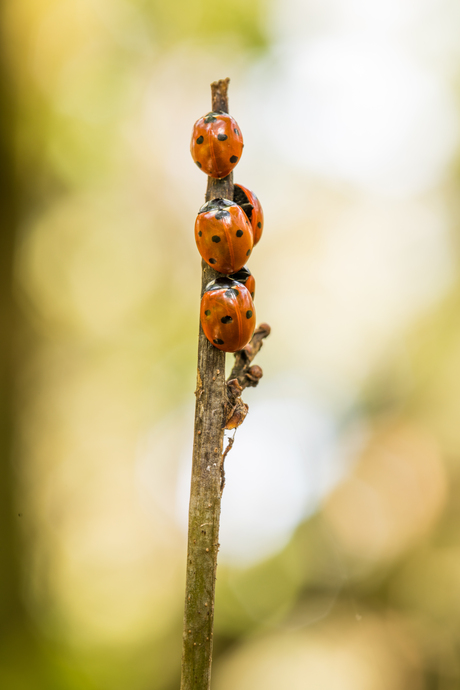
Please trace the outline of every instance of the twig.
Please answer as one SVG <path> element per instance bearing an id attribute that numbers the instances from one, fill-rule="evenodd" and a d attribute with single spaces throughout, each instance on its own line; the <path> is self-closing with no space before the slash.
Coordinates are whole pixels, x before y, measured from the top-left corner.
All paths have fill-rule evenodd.
<path id="1" fill-rule="evenodd" d="M 230 429 L 237 428 L 244 420 L 248 412 L 248 405 L 241 400 L 241 394 L 245 388 L 257 386 L 264 373 L 260 366 L 251 364 L 253 360 L 263 345 L 263 341 L 270 334 L 271 330 L 269 324 L 263 323 L 256 330 L 249 344 L 239 352 L 235 353 L 235 363 L 227 382 L 227 414 L 225 428 Z"/>
<path id="2" fill-rule="evenodd" d="M 233 436 L 227 439 L 227 445 L 221 459 L 221 470 L 222 474 L 221 479 L 221 495 L 225 485 L 225 471 L 224 467 L 225 459 L 232 448 L 234 443 L 236 430 Z"/>
<path id="3" fill-rule="evenodd" d="M 263 374 L 262 369 L 256 365 L 251 366 L 251 363 L 262 347 L 264 339 L 270 335 L 271 328 L 267 323 L 262 323 L 257 328 L 249 344 L 239 352 L 235 353 L 235 363 L 228 379 L 228 383 L 236 379 L 243 390 L 244 388 L 257 386 L 259 381 Z"/>
<path id="4" fill-rule="evenodd" d="M 248 386 L 255 386 L 262 375 L 262 370 L 251 362 L 261 347 L 263 339 L 270 333 L 270 327 L 263 323 L 256 331 L 250 343 L 240 352 L 236 353 L 235 365 L 232 371 L 233 381 L 225 382 L 225 353 L 214 347 L 206 338 L 200 324 L 199 337 L 194 439 L 190 503 L 182 663 L 181 690 L 209 690 L 210 686 L 213 640 L 214 605 L 221 499 L 225 482 L 224 461 L 232 447 L 234 439 L 230 439 L 223 453 L 224 428 L 235 428 L 241 424 L 249 409 L 240 398 L 241 391 Z M 208 178 L 206 201 L 218 197 L 233 200 L 233 173 L 223 179 Z M 217 112 L 228 112 L 228 100 L 227 93 L 229 78 L 212 83 L 212 111 Z M 220 274 L 202 261 L 202 295 L 208 283 Z"/>
<path id="5" fill-rule="evenodd" d="M 211 673 L 215 584 L 217 560 L 223 465 L 222 458 L 224 429 L 226 410 L 225 353 L 214 347 L 206 338 L 200 325 L 199 336 L 197 382 L 189 524 L 182 663 L 181 690 L 209 690 Z M 233 199 L 233 173 L 223 179 L 208 178 L 206 200 L 219 197 Z M 213 111 L 228 112 L 227 92 L 229 79 L 214 82 L 211 86 Z M 202 260 L 202 295 L 207 284 L 219 274 Z"/>

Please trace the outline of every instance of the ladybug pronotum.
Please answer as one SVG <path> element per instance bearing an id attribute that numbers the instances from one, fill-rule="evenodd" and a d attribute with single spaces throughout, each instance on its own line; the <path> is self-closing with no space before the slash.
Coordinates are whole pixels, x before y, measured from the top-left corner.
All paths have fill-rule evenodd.
<path id="1" fill-rule="evenodd" d="M 255 308 L 249 292 L 244 285 L 227 277 L 220 277 L 208 284 L 201 300 L 200 318 L 205 337 L 217 348 L 226 352 L 236 352 L 247 345 L 253 334 L 256 322 Z"/>
<path id="2" fill-rule="evenodd" d="M 260 202 L 257 197 L 253 192 L 239 184 L 234 184 L 234 201 L 244 210 L 250 221 L 253 229 L 254 243 L 254 247 L 259 241 L 263 231 L 264 217 L 262 208 Z"/>
<path id="3" fill-rule="evenodd" d="M 243 138 L 238 124 L 229 114 L 212 112 L 196 121 L 193 129 L 190 149 L 193 159 L 198 167 L 209 176 L 220 179 L 226 177 L 233 169 L 241 158 L 243 147 Z"/>
<path id="4" fill-rule="evenodd" d="M 255 295 L 255 281 L 254 277 L 246 266 L 239 270 L 239 271 L 228 276 L 231 279 L 244 284 L 249 291 L 253 300 Z"/>
<path id="5" fill-rule="evenodd" d="M 203 259 L 219 273 L 230 274 L 240 270 L 246 262 L 252 251 L 253 245 L 253 234 L 251 225 L 244 211 L 235 203 L 226 199 L 214 199 L 205 203 L 199 210 L 195 224 L 195 238 L 198 249 Z"/>

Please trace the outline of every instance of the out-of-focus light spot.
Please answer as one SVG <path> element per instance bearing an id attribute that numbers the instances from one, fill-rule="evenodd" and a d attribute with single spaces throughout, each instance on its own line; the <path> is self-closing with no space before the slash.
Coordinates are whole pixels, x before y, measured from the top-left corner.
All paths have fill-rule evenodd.
<path id="1" fill-rule="evenodd" d="M 300 212 L 295 204 L 287 214 L 282 243 L 276 240 L 276 274 L 290 277 L 284 284 L 273 280 L 273 265 L 262 258 L 254 271 L 262 288 L 257 295 L 259 313 L 267 314 L 276 336 L 265 356 L 271 356 L 274 348 L 280 345 L 283 353 L 289 352 L 301 368 L 308 368 L 333 388 L 355 386 L 364 380 L 378 363 L 386 360 L 390 351 L 402 347 L 401 331 L 421 312 L 432 306 L 453 281 L 455 274 L 455 258 L 449 236 L 449 219 L 439 202 L 399 202 L 393 205 L 381 204 L 375 198 L 342 205 L 337 202 L 324 210 L 312 194 L 308 210 Z"/>
<path id="2" fill-rule="evenodd" d="M 278 551 L 289 539 L 297 525 L 317 507 L 319 501 L 341 477 L 347 457 L 346 449 L 338 447 L 338 429 L 331 413 L 301 399 L 277 398 L 251 404 L 249 417 L 237 432 L 235 445 L 227 457 L 225 465 L 226 483 L 222 503 L 220 539 L 220 561 L 247 565 Z M 182 469 L 179 479 L 177 503 L 177 511 L 182 525 L 186 528 L 190 486 L 191 445 L 188 439 L 187 453 L 183 453 Z"/>
<path id="3" fill-rule="evenodd" d="M 337 432 L 332 418 L 325 412 L 301 400 L 278 399 L 263 401 L 251 406 L 250 416 L 251 424 L 243 425 L 237 433 L 235 445 L 228 457 L 226 469 L 226 489 L 223 496 L 220 538 L 221 544 L 221 555 L 223 560 L 249 562 L 258 560 L 281 547 L 288 540 L 298 523 L 316 507 L 319 499 L 339 475 L 339 470 L 333 466 L 333 451 Z"/>
<path id="4" fill-rule="evenodd" d="M 61 98 L 59 91 L 69 92 L 74 89 L 74 105 L 77 105 L 78 95 L 82 95 L 81 88 L 85 91 L 92 82 L 92 75 L 87 71 L 83 82 L 81 68 L 97 51 L 102 59 L 111 55 L 113 60 L 117 50 L 125 52 L 125 61 L 134 54 L 141 56 L 148 54 L 152 47 L 151 39 L 146 28 L 144 16 L 138 12 L 134 3 L 123 0 L 66 0 L 62 2 L 52 2 L 42 9 L 42 17 L 36 28 L 34 46 L 29 56 L 32 74 L 45 93 Z M 63 83 L 76 75 L 78 80 L 76 85 Z M 111 81 L 109 73 L 101 86 Z M 74 112 L 73 115 L 78 117 L 82 112 Z M 87 104 L 88 108 L 87 112 L 91 112 L 91 104 Z M 92 66 L 98 71 L 97 62 Z M 80 104 L 78 110 L 82 110 L 84 104 Z"/>
<path id="5" fill-rule="evenodd" d="M 443 507 L 446 496 L 446 482 L 444 469 L 437 444 L 433 438 L 425 431 L 408 424 L 380 430 L 371 439 L 351 477 L 338 486 L 326 502 L 324 513 L 345 550 L 369 562 L 393 558 L 426 534 L 438 517 Z"/>
<path id="6" fill-rule="evenodd" d="M 442 49 L 456 63 L 457 41 L 448 38 L 452 30 L 433 0 L 421 2 L 391 0 L 385 3 L 370 3 L 363 0 L 333 0 L 304 3 L 300 0 L 288 0 L 280 6 L 275 6 L 268 22 L 274 39 L 274 50 L 261 61 L 251 80 L 250 89 L 265 106 L 259 136 L 265 143 L 269 141 L 281 160 L 327 180 L 348 182 L 366 191 L 402 196 L 421 192 L 437 184 L 454 156 L 460 139 L 456 100 L 453 94 L 451 76 L 432 54 L 428 60 L 426 53 L 434 34 L 443 38 Z M 444 15 L 455 22 L 456 17 L 449 12 Z"/>
<path id="7" fill-rule="evenodd" d="M 307 44 L 283 46 L 274 57 L 277 67 L 263 121 L 263 134 L 290 163 L 325 178 L 342 179 L 374 192 L 402 195 L 420 192 L 436 184 L 456 151 L 459 130 L 454 99 L 437 75 L 424 68 L 402 49 L 361 37 L 326 36 Z"/>
<path id="8" fill-rule="evenodd" d="M 213 672 L 215 690 L 278 690 L 283 687 L 292 690 L 303 690 L 307 687 L 335 690 L 389 690 L 405 690 L 409 687 L 414 690 L 421 689 L 420 662 L 417 652 L 403 626 L 395 622 L 388 624 L 369 615 L 365 615 L 358 621 L 354 618 L 334 621 L 330 627 L 327 623 L 314 631 L 301 631 L 259 638 L 250 641 L 226 655 L 221 662 L 217 663 Z"/>
<path id="9" fill-rule="evenodd" d="M 99 335 L 106 335 L 119 327 L 140 303 L 151 295 L 153 284 L 152 275 L 158 268 L 158 259 L 148 210 L 127 195 L 102 199 L 101 195 L 77 196 L 54 206 L 33 223 L 20 247 L 17 267 L 21 288 L 27 296 L 28 303 L 45 322 L 58 322 L 61 326 L 90 331 Z"/>
<path id="10" fill-rule="evenodd" d="M 460 550 L 457 546 L 448 548 L 427 547 L 422 549 L 406 562 L 401 571 L 396 576 L 390 591 L 390 601 L 404 610 L 414 612 L 425 617 L 431 627 L 439 634 L 439 625 L 446 629 L 452 626 L 456 628 L 460 613 Z"/>

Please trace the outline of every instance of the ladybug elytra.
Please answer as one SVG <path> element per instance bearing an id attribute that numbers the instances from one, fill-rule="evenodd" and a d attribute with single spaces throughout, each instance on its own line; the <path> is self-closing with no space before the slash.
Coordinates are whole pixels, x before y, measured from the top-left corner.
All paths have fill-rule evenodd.
<path id="1" fill-rule="evenodd" d="M 199 210 L 195 224 L 195 238 L 198 249 L 203 259 L 218 272 L 225 274 L 230 274 L 240 270 L 246 262 L 252 251 L 253 245 L 253 232 L 247 216 L 237 204 L 227 199 L 214 199 L 205 203 Z"/>
<path id="2" fill-rule="evenodd" d="M 238 124 L 231 116 L 226 113 L 211 112 L 197 121 L 193 129 L 190 149 L 193 159 L 199 168 L 209 176 L 220 179 L 226 177 L 233 169 L 241 158 L 243 147 L 243 138 Z"/>
<path id="3" fill-rule="evenodd" d="M 226 352 L 235 352 L 242 349 L 250 340 L 254 332 L 256 320 L 254 304 L 247 288 L 242 284 L 227 277 L 220 277 L 208 284 L 201 301 L 200 317 L 202 328 L 207 339 L 217 348 Z"/>
<path id="4" fill-rule="evenodd" d="M 235 183 L 234 188 L 234 201 L 244 210 L 250 221 L 253 229 L 254 242 L 254 246 L 258 243 L 261 237 L 263 229 L 264 219 L 263 211 L 260 202 L 254 193 L 241 185 Z"/>

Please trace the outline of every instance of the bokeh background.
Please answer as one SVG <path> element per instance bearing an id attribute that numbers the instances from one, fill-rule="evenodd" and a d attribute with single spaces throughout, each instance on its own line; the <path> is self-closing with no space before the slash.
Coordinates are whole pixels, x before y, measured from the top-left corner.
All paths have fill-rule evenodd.
<path id="1" fill-rule="evenodd" d="M 0 687 L 10 690 L 173 690 L 179 687 L 188 498 L 191 456 L 201 262 L 192 239 L 195 215 L 204 198 L 206 180 L 190 159 L 189 138 L 193 122 L 210 109 L 210 81 L 230 76 L 230 109 L 246 137 L 244 154 L 234 178 L 257 193 L 265 209 L 266 229 L 249 265 L 257 280 L 257 320 L 270 322 L 273 331 L 258 359 L 266 375 L 258 388 L 245 392 L 251 411 L 227 459 L 215 621 L 214 690 L 407 690 L 453 690 L 460 687 L 460 371 L 459 168 L 460 100 L 460 5 L 452 0 L 188 0 L 5 0 L 2 5 L 0 148 L 1 162 L 0 310 L 2 314 L 0 448 Z"/>

